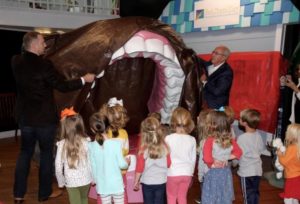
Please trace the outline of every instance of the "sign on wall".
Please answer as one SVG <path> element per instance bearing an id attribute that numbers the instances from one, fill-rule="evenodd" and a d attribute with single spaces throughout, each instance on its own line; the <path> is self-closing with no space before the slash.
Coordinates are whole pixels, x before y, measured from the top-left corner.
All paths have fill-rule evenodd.
<path id="1" fill-rule="evenodd" d="M 196 2 L 195 1 L 194 20 L 194 28 L 201 28 L 217 26 L 222 26 L 239 24 L 240 16 L 240 0 L 213 0 L 215 1 L 207 0 L 201 0 Z"/>

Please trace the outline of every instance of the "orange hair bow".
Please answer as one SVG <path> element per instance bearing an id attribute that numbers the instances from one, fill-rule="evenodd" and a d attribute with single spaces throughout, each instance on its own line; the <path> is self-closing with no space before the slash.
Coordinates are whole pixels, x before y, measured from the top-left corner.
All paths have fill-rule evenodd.
<path id="1" fill-rule="evenodd" d="M 61 111 L 61 116 L 60 114 L 61 118 L 62 119 L 66 117 L 71 116 L 78 114 L 74 111 L 74 110 L 73 106 L 69 108 L 65 108 L 65 109 Z"/>

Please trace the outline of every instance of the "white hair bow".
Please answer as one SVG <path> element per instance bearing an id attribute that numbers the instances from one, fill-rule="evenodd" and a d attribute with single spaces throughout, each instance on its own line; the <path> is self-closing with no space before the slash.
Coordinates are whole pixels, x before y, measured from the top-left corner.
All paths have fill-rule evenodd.
<path id="1" fill-rule="evenodd" d="M 123 106 L 123 100 L 122 99 L 118 100 L 117 99 L 116 97 L 112 97 L 114 98 L 110 98 L 108 102 L 108 106 L 111 107 L 113 107 L 117 105 Z"/>

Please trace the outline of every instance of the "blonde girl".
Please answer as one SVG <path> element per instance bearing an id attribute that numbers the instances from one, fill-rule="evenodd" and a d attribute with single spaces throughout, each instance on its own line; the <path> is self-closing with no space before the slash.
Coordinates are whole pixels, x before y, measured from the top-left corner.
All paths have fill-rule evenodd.
<path id="1" fill-rule="evenodd" d="M 92 179 L 89 156 L 88 155 L 88 141 L 86 136 L 83 122 L 82 117 L 72 109 L 64 109 L 61 114 L 62 118 L 60 123 L 59 138 L 61 139 L 57 144 L 57 152 L 55 162 L 55 170 L 59 188 L 66 186 L 68 192 L 69 198 L 69 202 L 72 204 L 88 204 L 88 193 L 90 185 Z"/>
<path id="2" fill-rule="evenodd" d="M 152 117 L 156 119 L 160 122 L 161 120 L 161 114 L 158 112 L 150 112 L 152 113 L 148 113 L 147 119 L 148 117 Z M 136 147 L 137 151 L 137 153 L 136 151 L 137 154 L 140 149 L 142 141 L 142 136 L 141 131 L 138 135 L 137 145 L 133 145 Z"/>
<path id="3" fill-rule="evenodd" d="M 214 110 L 210 109 L 205 109 L 200 112 L 198 117 L 197 118 L 197 129 L 199 145 L 198 150 L 199 154 L 198 169 L 198 178 L 200 183 L 204 182 L 203 181 L 204 174 L 208 171 L 208 166 L 204 163 L 203 158 L 203 147 L 206 140 L 212 133 L 213 128 L 211 127 L 212 123 L 212 118 L 215 112 Z"/>
<path id="4" fill-rule="evenodd" d="M 238 158 L 243 154 L 236 142 L 232 137 L 231 133 L 231 129 L 229 121 L 225 113 L 220 111 L 215 111 L 211 126 L 213 130 L 212 135 L 206 139 L 203 149 L 203 160 L 209 168 L 207 172 L 204 177 L 203 188 L 202 190 L 201 203 L 206 204 L 210 203 L 219 204 L 231 204 L 233 200 L 234 196 L 231 169 L 227 166 L 228 160 Z"/>
<path id="5" fill-rule="evenodd" d="M 190 185 L 194 171 L 196 158 L 196 142 L 195 138 L 189 135 L 193 130 L 195 126 L 190 114 L 185 108 L 178 107 L 172 112 L 171 121 L 171 127 L 174 133 L 166 136 L 165 140 L 170 150 L 171 160 L 172 162 L 167 174 L 167 198 L 168 204 L 176 204 L 177 201 L 180 204 L 187 204 L 187 195 L 188 189 Z"/>
<path id="6" fill-rule="evenodd" d="M 213 109 L 205 109 L 200 112 L 198 117 L 197 118 L 197 133 L 198 137 L 199 145 L 197 150 L 199 155 L 198 162 L 198 178 L 200 185 L 200 196 L 203 183 L 203 179 L 205 174 L 209 169 L 207 165 L 204 163 L 203 158 L 203 147 L 206 140 L 212 133 L 213 127 L 211 126 L 212 124 L 212 119 L 215 112 Z M 196 201 L 197 203 L 201 203 L 201 195 Z"/>
<path id="7" fill-rule="evenodd" d="M 295 124 L 295 123 L 289 125 L 286 132 L 285 144 L 287 148 L 285 154 L 278 150 L 277 153 L 279 160 L 279 162 L 283 165 L 285 177 L 284 192 L 279 195 L 284 199 L 284 203 L 287 204 L 298 204 L 300 199 L 300 192 L 299 188 L 300 184 L 300 124 Z"/>
<path id="8" fill-rule="evenodd" d="M 90 154 L 93 177 L 96 186 L 96 190 L 98 195 L 98 199 L 101 199 L 101 204 L 110 204 L 114 201 L 114 204 L 124 204 L 124 187 L 121 169 L 126 169 L 131 160 L 127 160 L 123 157 L 122 150 L 122 145 L 121 141 L 108 139 L 105 132 L 106 128 L 106 122 L 107 118 L 94 114 L 90 120 L 90 126 L 92 130 L 95 134 L 95 140 L 89 144 L 89 154 Z"/>
<path id="9" fill-rule="evenodd" d="M 134 189 L 139 190 L 140 183 L 142 184 L 143 198 L 145 204 L 163 204 L 165 203 L 167 175 L 167 169 L 170 165 L 170 155 L 167 147 L 164 141 L 163 131 L 161 127 L 160 123 L 156 118 L 152 117 L 147 117 L 141 124 L 141 135 L 142 139 L 141 146 L 138 153 L 136 171 Z"/>

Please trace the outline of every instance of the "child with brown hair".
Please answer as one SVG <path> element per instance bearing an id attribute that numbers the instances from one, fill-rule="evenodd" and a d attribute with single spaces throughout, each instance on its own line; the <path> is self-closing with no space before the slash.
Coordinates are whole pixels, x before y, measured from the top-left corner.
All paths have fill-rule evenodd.
<path id="1" fill-rule="evenodd" d="M 241 148 L 243 152 L 243 154 L 239 161 L 239 168 L 237 173 L 240 176 L 241 182 L 242 191 L 244 199 L 244 203 L 259 203 L 259 189 L 260 179 L 262 175 L 262 161 L 260 156 L 264 150 L 264 144 L 261 136 L 257 130 L 260 120 L 260 112 L 254 109 L 245 109 L 241 111 L 239 123 L 245 129 L 245 133 L 244 133 L 238 137 L 237 142 Z"/>
<path id="2" fill-rule="evenodd" d="M 156 118 L 152 117 L 147 117 L 141 124 L 141 135 L 142 139 L 141 146 L 138 153 L 134 189 L 139 190 L 140 183 L 142 183 L 142 187 L 144 202 L 146 204 L 164 204 L 165 202 L 166 195 L 167 169 L 170 165 L 171 161 L 169 152 L 167 147 L 164 141 L 164 136 L 161 128 L 160 122 Z"/>
<path id="3" fill-rule="evenodd" d="M 96 189 L 98 196 L 98 203 L 100 203 L 100 198 L 102 204 L 111 204 L 113 200 L 114 204 L 124 204 L 125 194 L 124 186 L 121 169 L 126 169 L 130 163 L 130 159 L 124 159 L 122 152 L 122 145 L 121 141 L 117 140 L 108 139 L 106 132 L 106 122 L 107 118 L 103 117 L 104 116 L 97 117 L 97 115 L 93 115 L 90 120 L 90 125 L 92 130 L 95 134 L 95 140 L 89 144 L 89 150 L 94 181 L 96 185 Z"/>
<path id="4" fill-rule="evenodd" d="M 284 192 L 279 195 L 283 198 L 284 198 L 284 203 L 287 204 L 299 204 L 300 196 L 300 192 L 299 188 L 300 184 L 300 124 L 295 124 L 295 123 L 289 125 L 286 132 L 285 144 L 287 149 L 286 150 L 285 154 L 283 154 L 279 149 L 277 152 L 278 157 L 279 161 L 284 168 L 285 180 L 284 188 Z"/>
<path id="5" fill-rule="evenodd" d="M 109 139 L 116 140 L 120 141 L 122 145 L 122 152 L 124 157 L 128 155 L 129 151 L 129 143 L 128 134 L 126 130 L 124 129 L 129 119 L 126 108 L 123 105 L 123 100 L 121 99 L 119 100 L 115 97 L 109 99 L 108 103 L 104 104 L 101 108 L 99 112 L 100 112 L 101 117 L 106 117 L 108 122 L 108 126 L 106 129 L 107 138 Z M 126 187 L 126 170 L 123 170 L 122 173 L 125 186 L 125 192 L 124 203 L 127 204 L 128 201 Z"/>
<path id="6" fill-rule="evenodd" d="M 165 140 L 168 145 L 170 149 L 172 163 L 168 170 L 167 185 L 167 198 L 168 204 L 176 204 L 177 201 L 180 204 L 187 204 L 187 195 L 188 189 L 191 183 L 194 171 L 196 159 L 196 141 L 193 136 L 189 135 L 193 130 L 195 126 L 190 113 L 185 109 L 181 107 L 177 107 L 172 113 L 171 120 L 171 127 L 174 133 L 166 136 Z"/>
<path id="7" fill-rule="evenodd" d="M 55 170 L 59 188 L 66 186 L 68 192 L 69 198 L 69 202 L 72 204 L 88 204 L 88 193 L 92 180 L 92 176 L 90 163 L 90 159 L 88 155 L 88 142 L 83 122 L 82 117 L 72 109 L 64 109 L 61 114 L 59 137 L 61 140 L 57 144 L 57 152 L 55 162 Z"/>
<path id="8" fill-rule="evenodd" d="M 231 204 L 234 198 L 234 194 L 232 176 L 231 170 L 228 165 L 228 160 L 237 159 L 241 156 L 242 152 L 241 150 L 233 138 L 232 138 L 230 125 L 229 121 L 225 113 L 220 111 L 215 111 L 214 116 L 211 121 L 212 135 L 206 139 L 203 149 L 203 160 L 209 168 L 207 172 L 204 177 L 203 187 L 202 191 L 201 202 L 203 204 L 208 204 L 212 203 L 217 204 Z"/>
<path id="9" fill-rule="evenodd" d="M 108 122 L 108 126 L 106 130 L 107 136 L 108 138 L 113 139 L 120 140 L 122 144 L 122 148 L 123 154 L 124 156 L 128 155 L 129 149 L 129 145 L 128 134 L 126 130 L 124 128 L 126 125 L 129 119 L 126 108 L 123 106 L 123 102 L 122 100 L 118 100 L 114 96 L 114 98 L 109 99 L 108 103 L 104 104 L 103 105 L 100 110 L 100 115 L 104 116 L 107 118 Z"/>

